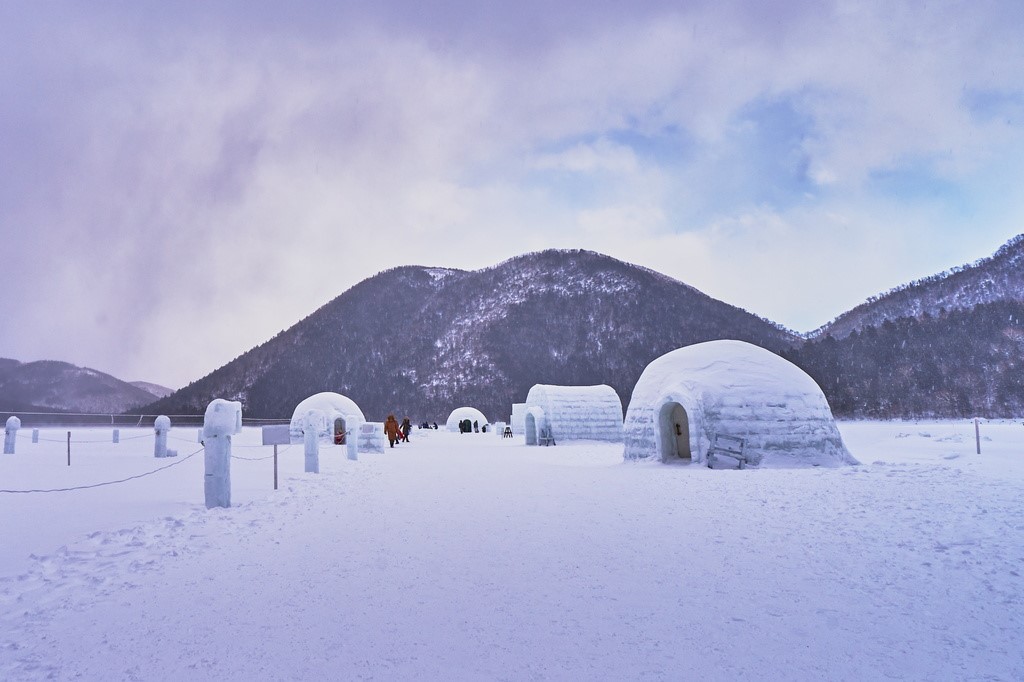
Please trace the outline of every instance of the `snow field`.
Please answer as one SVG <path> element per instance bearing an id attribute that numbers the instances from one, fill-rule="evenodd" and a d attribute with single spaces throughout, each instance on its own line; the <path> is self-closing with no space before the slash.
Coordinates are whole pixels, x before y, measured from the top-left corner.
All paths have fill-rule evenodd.
<path id="1" fill-rule="evenodd" d="M 4 565 L 0 585 L 0 678 L 7 679 L 585 679 L 1020 679 L 1024 674 L 1022 619 L 1024 428 L 1020 423 L 983 424 L 983 455 L 974 455 L 973 424 L 840 423 L 846 445 L 864 465 L 834 469 L 712 471 L 700 466 L 622 463 L 622 445 L 591 442 L 540 449 L 494 436 L 413 430 L 410 443 L 349 462 L 340 446 L 321 448 L 321 474 L 303 474 L 301 446 L 281 455 L 282 489 L 274 493 L 268 461 L 232 460 L 232 509 L 203 509 L 201 455 L 161 473 L 109 488 L 45 495 L 0 495 Z M 49 486 L 124 477 L 169 462 L 152 458 L 152 440 L 127 440 L 123 428 L 121 445 L 99 444 L 66 467 L 62 443 L 18 444 L 18 454 L 0 459 L 0 488 Z M 259 429 L 244 429 L 235 446 L 259 443 Z M 235 456 L 263 457 L 271 448 L 234 448 Z M 172 436 L 195 439 L 195 429 L 173 430 Z M 181 459 L 193 451 L 172 439 Z"/>

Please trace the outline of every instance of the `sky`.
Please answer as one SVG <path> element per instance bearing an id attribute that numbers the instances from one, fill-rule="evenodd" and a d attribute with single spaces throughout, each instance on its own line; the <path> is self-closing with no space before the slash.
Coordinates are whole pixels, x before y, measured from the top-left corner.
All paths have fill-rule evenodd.
<path id="1" fill-rule="evenodd" d="M 963 2 L 738 1 L 382 2 L 59 2 L 0 2 L 0 287 L 5 315 L 0 325 L 0 358 L 60 360 L 175 388 L 205 376 L 381 270 L 404 264 L 479 269 L 529 251 L 581 247 L 649 267 L 799 332 L 811 331 L 874 294 L 988 255 L 1024 229 L 1024 8 L 1019 0 Z"/>

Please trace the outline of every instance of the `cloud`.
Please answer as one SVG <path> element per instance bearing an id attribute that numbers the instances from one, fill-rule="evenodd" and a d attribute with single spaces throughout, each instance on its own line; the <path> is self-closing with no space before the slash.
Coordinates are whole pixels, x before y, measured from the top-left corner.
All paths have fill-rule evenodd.
<path id="1" fill-rule="evenodd" d="M 426 12 L 421 4 L 308 2 L 290 5 L 227 2 L 150 6 L 107 3 L 0 9 L 0 134 L 0 222 L 9 259 L 0 280 L 18 324 L 0 325 L 0 356 L 65 359 L 131 378 L 181 385 L 230 360 L 381 269 L 408 262 L 476 269 L 526 251 L 556 246 L 589 248 L 660 269 L 714 295 L 800 329 L 816 326 L 874 292 L 987 253 L 1021 229 L 1022 205 L 1016 197 L 1024 140 L 1021 18 L 1012 2 L 894 6 L 889 3 L 791 3 L 773 7 L 747 2 L 539 4 L 445 3 Z"/>

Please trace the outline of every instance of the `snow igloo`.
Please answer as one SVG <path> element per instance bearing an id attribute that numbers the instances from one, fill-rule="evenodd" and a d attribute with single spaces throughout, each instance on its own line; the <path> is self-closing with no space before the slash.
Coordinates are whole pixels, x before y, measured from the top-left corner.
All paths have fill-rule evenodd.
<path id="1" fill-rule="evenodd" d="M 524 429 L 526 445 L 538 445 L 538 437 L 546 430 L 555 441 L 589 440 L 623 442 L 623 426 L 621 401 L 613 389 L 608 385 L 586 386 L 565 386 L 537 384 L 530 389 L 525 404 Z"/>
<path id="2" fill-rule="evenodd" d="M 331 392 L 322 392 L 305 399 L 296 406 L 290 424 L 290 436 L 293 443 L 302 442 L 306 415 L 311 411 L 317 413 L 314 418 L 316 423 L 318 440 L 329 443 L 346 444 L 353 434 L 357 432 L 361 423 L 365 422 L 365 418 L 361 410 L 354 401 L 340 394 Z"/>
<path id="3" fill-rule="evenodd" d="M 702 343 L 678 349 L 651 362 L 640 376 L 631 397 L 624 423 L 624 457 L 628 460 L 655 459 L 665 462 L 706 462 L 708 451 L 716 435 L 744 438 L 744 452 L 750 465 L 779 467 L 832 466 L 857 463 L 844 445 L 826 399 L 817 383 L 801 369 L 770 351 L 735 339 Z"/>
<path id="4" fill-rule="evenodd" d="M 481 428 L 488 423 L 486 418 L 480 410 L 470 407 L 459 407 L 452 411 L 447 420 L 446 425 L 447 432 L 459 432 L 459 423 L 467 419 L 471 422 L 476 422 Z"/>

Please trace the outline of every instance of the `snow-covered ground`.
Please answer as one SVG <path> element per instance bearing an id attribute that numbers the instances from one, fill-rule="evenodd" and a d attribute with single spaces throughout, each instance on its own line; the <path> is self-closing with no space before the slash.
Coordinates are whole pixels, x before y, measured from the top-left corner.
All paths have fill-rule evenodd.
<path id="1" fill-rule="evenodd" d="M 154 460 L 151 429 L 121 430 L 121 443 L 113 445 L 109 430 L 73 429 L 72 467 L 66 465 L 66 430 L 44 430 L 37 445 L 22 430 L 16 454 L 0 456 L 0 489 L 70 488 L 134 476 L 170 464 L 167 470 L 118 484 L 80 491 L 0 495 L 0 680 L 594 679 L 983 680 L 1024 679 L 1024 424 L 982 423 L 982 455 L 975 454 L 974 426 L 966 423 L 842 423 L 839 429 L 860 466 L 831 469 L 709 470 L 699 466 L 622 463 L 622 446 L 594 443 L 534 448 L 490 435 L 413 431 L 411 443 L 349 462 L 340 447 L 323 447 L 320 474 L 304 474 L 301 445 L 281 453 L 281 490 L 272 491 L 271 447 L 259 447 L 259 429 L 246 429 L 235 440 L 232 508 L 207 511 L 203 505 L 203 460 L 194 428 L 171 431 L 177 460 Z"/>

